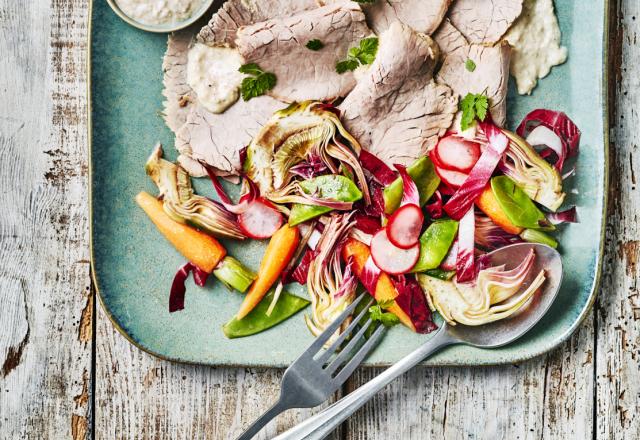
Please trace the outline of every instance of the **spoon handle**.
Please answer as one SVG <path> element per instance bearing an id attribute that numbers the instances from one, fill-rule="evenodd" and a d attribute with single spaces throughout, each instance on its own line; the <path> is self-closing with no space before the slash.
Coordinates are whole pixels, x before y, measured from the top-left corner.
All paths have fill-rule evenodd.
<path id="1" fill-rule="evenodd" d="M 427 357 L 441 349 L 459 341 L 448 334 L 446 322 L 442 324 L 438 332 L 427 342 L 368 382 L 316 415 L 274 438 L 273 440 L 319 440 L 323 439 L 345 420 L 383 388 L 396 378 L 412 368 Z"/>

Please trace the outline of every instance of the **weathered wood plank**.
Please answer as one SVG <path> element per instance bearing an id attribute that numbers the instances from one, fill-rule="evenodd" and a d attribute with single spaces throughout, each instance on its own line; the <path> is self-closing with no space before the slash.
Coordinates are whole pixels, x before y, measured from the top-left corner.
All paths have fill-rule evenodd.
<path id="1" fill-rule="evenodd" d="M 611 102 L 611 182 L 609 190 L 609 209 L 606 244 L 607 248 L 602 292 L 599 298 L 597 310 L 597 437 L 604 439 L 637 439 L 640 434 L 640 366 L 640 271 L 640 228 L 638 224 L 638 216 L 640 204 L 640 148 L 639 116 L 640 86 L 638 67 L 640 60 L 640 48 L 638 41 L 640 30 L 640 5 L 637 0 L 621 0 L 615 5 L 611 15 L 611 67 L 610 90 L 613 94 Z"/>
<path id="2" fill-rule="evenodd" d="M 0 88 L 2 95 L 0 110 L 0 265 L 0 291 L 2 295 L 0 313 L 0 438 L 85 438 L 90 431 L 90 392 L 93 304 L 90 289 L 88 242 L 86 100 L 86 74 L 87 5 L 84 1 L 59 0 L 52 3 L 0 1 Z"/>
<path id="3" fill-rule="evenodd" d="M 96 439 L 166 438 L 177 439 L 233 439 L 277 399 L 282 371 L 270 369 L 216 369 L 207 367 L 184 365 L 162 361 L 142 352 L 128 343 L 111 325 L 102 308 L 97 312 L 96 364 L 96 396 L 95 409 Z M 291 410 L 280 416 L 266 428 L 258 439 L 268 439 L 285 430 L 317 411 L 313 410 Z"/>

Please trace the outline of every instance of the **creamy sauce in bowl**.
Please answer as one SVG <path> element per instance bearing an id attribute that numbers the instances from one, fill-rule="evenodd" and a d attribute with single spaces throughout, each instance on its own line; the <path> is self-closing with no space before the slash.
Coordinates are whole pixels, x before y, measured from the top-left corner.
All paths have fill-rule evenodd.
<path id="1" fill-rule="evenodd" d="M 132 19 L 143 24 L 156 25 L 180 23 L 189 19 L 200 9 L 205 0 L 116 0 L 116 3 L 123 13 Z"/>

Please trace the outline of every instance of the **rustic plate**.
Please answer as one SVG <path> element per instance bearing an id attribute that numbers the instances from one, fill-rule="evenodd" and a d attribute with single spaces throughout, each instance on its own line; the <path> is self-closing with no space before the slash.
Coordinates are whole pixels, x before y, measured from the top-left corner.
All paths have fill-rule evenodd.
<path id="1" fill-rule="evenodd" d="M 136 346 L 157 356 L 175 361 L 213 365 L 262 366 L 280 367 L 288 365 L 312 341 L 301 314 L 270 330 L 252 337 L 230 340 L 224 337 L 220 327 L 238 308 L 242 296 L 228 291 L 218 283 L 211 282 L 203 289 L 189 285 L 185 310 L 170 315 L 167 309 L 167 295 L 175 270 L 184 260 L 163 239 L 133 202 L 134 195 L 141 190 L 153 192 L 155 188 L 143 171 L 143 164 L 153 145 L 159 141 L 166 145 L 167 156 L 174 158 L 172 133 L 166 128 L 160 115 L 162 108 L 162 60 L 167 36 L 147 33 L 131 27 L 117 17 L 102 0 L 92 7 L 91 75 L 92 137 L 91 158 L 93 274 L 102 304 L 116 327 Z M 444 351 L 427 362 L 432 365 L 481 365 L 519 362 L 550 350 L 568 338 L 584 318 L 593 302 L 600 274 L 607 175 L 606 48 L 607 7 L 603 0 L 576 1 L 556 1 L 564 43 L 569 49 L 569 62 L 553 70 L 529 98 L 510 93 L 509 105 L 510 125 L 534 108 L 545 107 L 563 110 L 575 120 L 583 133 L 577 175 L 569 181 L 570 193 L 568 204 L 578 205 L 580 223 L 563 229 L 560 238 L 566 270 L 562 290 L 548 315 L 525 337 L 517 343 L 494 350 L 455 347 Z M 429 337 L 414 334 L 398 326 L 390 332 L 382 344 L 367 360 L 367 365 L 387 365 L 399 359 Z M 229 252 L 255 268 L 258 264 L 262 245 L 227 243 Z M 195 188 L 200 192 L 210 193 L 208 182 L 198 181 Z"/>

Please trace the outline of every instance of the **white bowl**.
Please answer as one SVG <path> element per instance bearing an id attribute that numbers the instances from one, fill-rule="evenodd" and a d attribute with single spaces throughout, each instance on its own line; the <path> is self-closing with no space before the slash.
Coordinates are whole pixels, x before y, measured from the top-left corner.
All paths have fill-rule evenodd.
<path id="1" fill-rule="evenodd" d="M 144 23 L 138 21 L 124 13 L 115 0 L 107 0 L 107 2 L 114 12 L 123 20 L 130 25 L 145 31 L 157 33 L 167 33 L 176 31 L 187 27 L 200 19 L 211 7 L 215 0 L 204 0 L 201 6 L 195 11 L 191 17 L 183 21 L 156 25 L 152 24 Z"/>

